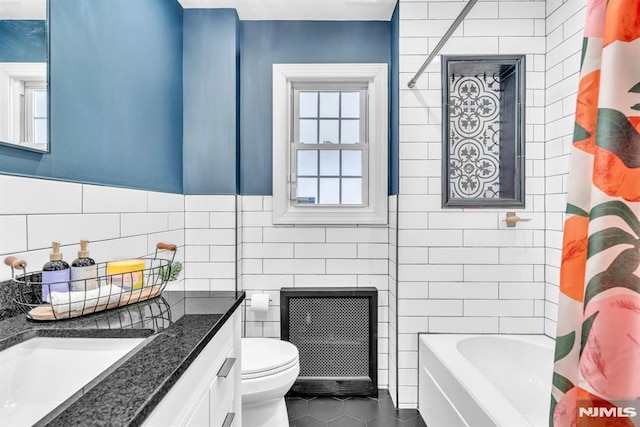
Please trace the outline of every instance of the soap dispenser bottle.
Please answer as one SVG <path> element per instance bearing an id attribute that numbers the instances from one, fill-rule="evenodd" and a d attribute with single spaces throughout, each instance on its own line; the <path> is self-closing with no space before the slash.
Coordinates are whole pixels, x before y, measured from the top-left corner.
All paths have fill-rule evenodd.
<path id="1" fill-rule="evenodd" d="M 50 292 L 69 292 L 70 269 L 69 264 L 62 260 L 62 253 L 60 253 L 60 242 L 52 242 L 52 252 L 50 255 L 50 261 L 43 266 L 42 273 L 42 296 L 43 302 L 49 302 L 49 296 Z"/>
<path id="2" fill-rule="evenodd" d="M 93 259 L 89 257 L 89 251 L 87 250 L 88 240 L 80 240 L 80 250 L 78 253 L 78 258 L 73 261 L 71 265 L 70 277 L 71 279 L 71 291 L 86 291 L 96 289 L 98 288 L 97 279 L 97 264 Z"/>

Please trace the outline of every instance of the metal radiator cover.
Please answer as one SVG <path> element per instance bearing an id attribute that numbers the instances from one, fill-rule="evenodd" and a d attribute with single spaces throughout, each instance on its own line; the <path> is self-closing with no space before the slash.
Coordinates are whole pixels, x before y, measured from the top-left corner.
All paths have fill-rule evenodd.
<path id="1" fill-rule="evenodd" d="M 300 377 L 342 377 L 365 376 L 369 375 L 369 302 L 367 298 L 290 298 L 289 303 L 289 341 L 297 346 L 300 354 Z"/>
<path id="2" fill-rule="evenodd" d="M 361 288 L 331 288 L 282 288 L 280 293 L 281 301 L 281 338 L 294 344 L 299 350 L 300 374 L 289 393 L 293 395 L 377 396 L 377 331 L 378 319 L 377 290 L 371 287 Z"/>

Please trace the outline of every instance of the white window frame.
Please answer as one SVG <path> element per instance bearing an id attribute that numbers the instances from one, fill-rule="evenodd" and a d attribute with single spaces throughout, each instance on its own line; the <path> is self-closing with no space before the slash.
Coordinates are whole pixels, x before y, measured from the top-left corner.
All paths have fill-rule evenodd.
<path id="1" fill-rule="evenodd" d="M 326 82 L 305 84 L 294 82 L 292 86 L 293 119 L 291 125 L 293 129 L 293 136 L 290 146 L 290 161 L 292 176 L 290 183 L 291 201 L 296 205 L 302 205 L 294 200 L 297 193 L 297 180 L 301 177 L 292 171 L 297 171 L 297 153 L 301 150 L 309 150 L 316 151 L 319 157 L 322 150 L 339 151 L 355 150 L 362 153 L 362 182 L 361 191 L 362 203 L 350 205 L 363 207 L 368 204 L 368 192 L 364 190 L 368 188 L 368 162 L 369 150 L 368 133 L 366 127 L 368 120 L 367 104 L 368 84 L 355 84 L 351 82 L 335 84 Z M 360 97 L 359 118 L 360 128 L 359 143 L 336 143 L 326 144 L 321 142 L 311 143 L 297 142 L 299 138 L 299 112 L 297 99 L 299 92 L 310 91 L 320 93 L 325 92 L 358 92 Z M 346 205 L 338 204 L 333 206 L 341 207 Z M 318 166 L 318 178 L 320 178 L 320 170 Z M 318 196 L 320 196 L 320 190 L 318 186 Z M 328 205 L 322 202 L 322 206 Z"/>
<path id="2" fill-rule="evenodd" d="M 388 81 L 388 64 L 273 64 L 273 224 L 317 224 L 321 225 L 340 224 L 387 224 L 388 220 Z M 367 84 L 368 98 L 367 104 L 368 124 L 368 191 L 366 197 L 367 205 L 350 205 L 330 206 L 316 205 L 297 205 L 292 202 L 292 181 L 295 177 L 295 172 L 291 168 L 291 140 L 293 113 L 292 93 L 294 84 L 311 82 L 342 83 L 350 82 Z"/>
<path id="3" fill-rule="evenodd" d="M 25 85 L 33 87 L 37 85 L 46 88 L 47 82 L 47 63 L 0 63 L 0 141 L 6 142 L 24 147 L 43 151 L 47 150 L 48 142 L 42 143 L 35 143 L 29 139 L 29 106 L 25 100 Z"/>

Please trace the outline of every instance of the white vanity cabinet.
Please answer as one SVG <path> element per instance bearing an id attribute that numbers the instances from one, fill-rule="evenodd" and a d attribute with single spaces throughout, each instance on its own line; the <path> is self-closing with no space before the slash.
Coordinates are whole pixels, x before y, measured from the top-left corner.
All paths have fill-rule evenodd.
<path id="1" fill-rule="evenodd" d="M 241 427 L 241 392 L 240 388 L 241 368 L 240 360 L 241 340 L 240 312 L 237 308 L 230 317 L 198 356 L 144 422 L 144 427 L 166 426 L 205 427 Z"/>

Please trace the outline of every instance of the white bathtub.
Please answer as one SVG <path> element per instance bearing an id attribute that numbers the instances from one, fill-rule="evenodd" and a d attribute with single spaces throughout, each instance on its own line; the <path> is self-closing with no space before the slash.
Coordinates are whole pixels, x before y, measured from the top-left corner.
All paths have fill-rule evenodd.
<path id="1" fill-rule="evenodd" d="M 548 426 L 554 343 L 552 339 L 541 335 L 468 335 L 422 334 L 419 341 L 419 410 L 427 425 L 435 427 L 456 427 L 460 426 L 477 427 L 494 426 L 507 427 Z"/>

